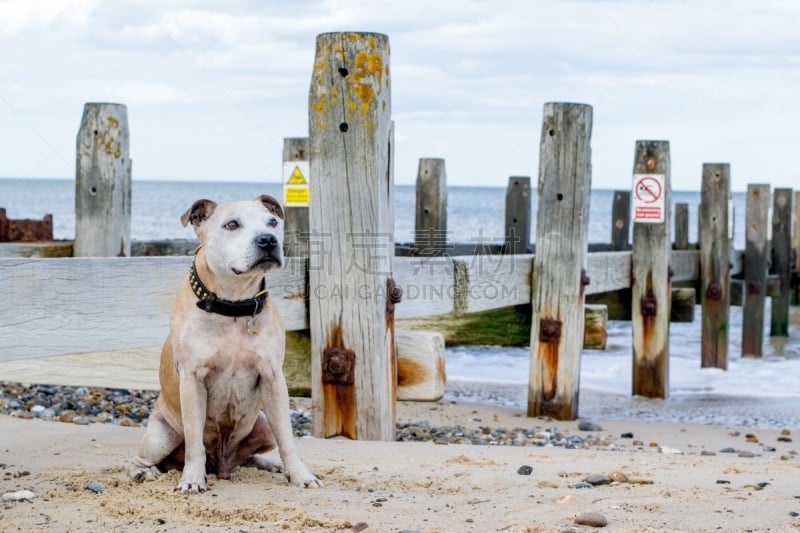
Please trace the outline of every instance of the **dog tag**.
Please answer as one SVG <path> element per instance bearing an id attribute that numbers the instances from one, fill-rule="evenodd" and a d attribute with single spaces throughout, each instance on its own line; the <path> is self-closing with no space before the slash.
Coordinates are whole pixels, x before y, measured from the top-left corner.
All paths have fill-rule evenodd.
<path id="1" fill-rule="evenodd" d="M 256 335 L 259 331 L 259 327 L 256 321 L 256 316 L 252 316 L 248 318 L 247 325 L 247 333 L 251 335 Z"/>

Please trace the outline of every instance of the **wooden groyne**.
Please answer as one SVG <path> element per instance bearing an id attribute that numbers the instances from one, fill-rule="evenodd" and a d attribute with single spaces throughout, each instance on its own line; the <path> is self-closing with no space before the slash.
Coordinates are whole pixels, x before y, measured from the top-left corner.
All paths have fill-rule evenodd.
<path id="1" fill-rule="evenodd" d="M 760 357 L 764 334 L 764 298 L 772 297 L 771 335 L 786 335 L 791 291 L 797 294 L 799 198 L 791 190 L 759 185 L 748 189 L 746 251 L 732 250 L 729 216 L 729 164 L 708 164 L 703 167 L 699 243 L 689 243 L 688 206 L 679 203 L 671 214 L 669 142 L 644 140 L 635 143 L 631 189 L 615 192 L 609 244 L 587 243 L 591 162 L 592 107 L 584 104 L 546 103 L 541 133 L 535 246 L 530 243 L 531 179 L 519 176 L 509 178 L 505 218 L 505 242 L 490 246 L 447 242 L 445 161 L 421 158 L 417 183 L 416 241 L 397 244 L 394 239 L 393 154 L 388 38 L 378 34 L 339 33 L 319 35 L 309 98 L 309 138 L 287 139 L 284 148 L 287 187 L 287 267 L 269 280 L 271 293 L 291 334 L 288 364 L 301 370 L 294 388 L 310 391 L 314 399 L 314 434 L 365 439 L 392 439 L 397 398 L 430 399 L 441 397 L 445 376 L 444 343 L 461 341 L 485 342 L 491 338 L 530 346 L 529 416 L 577 417 L 580 353 L 591 335 L 603 339 L 605 318 L 624 316 L 633 323 L 633 394 L 662 398 L 668 395 L 669 320 L 693 320 L 696 301 L 701 303 L 704 365 L 725 368 L 731 341 L 726 319 L 730 304 L 745 304 L 742 356 Z M 130 158 L 126 150 L 128 122 L 118 119 L 113 130 L 78 142 L 79 157 L 91 162 L 103 159 L 115 172 L 101 175 L 95 162 L 76 172 L 76 193 L 91 197 L 76 203 L 76 218 L 95 221 L 77 226 L 75 244 L 0 243 L 0 362 L 76 353 L 137 349 L 163 343 L 174 295 L 190 263 L 196 241 L 132 242 L 130 238 Z M 46 258 L 55 247 L 76 257 Z M 770 228 L 765 202 L 774 199 Z M 102 250 L 86 252 L 87 243 L 102 245 Z M 122 195 L 101 194 L 106 190 L 122 190 Z"/>

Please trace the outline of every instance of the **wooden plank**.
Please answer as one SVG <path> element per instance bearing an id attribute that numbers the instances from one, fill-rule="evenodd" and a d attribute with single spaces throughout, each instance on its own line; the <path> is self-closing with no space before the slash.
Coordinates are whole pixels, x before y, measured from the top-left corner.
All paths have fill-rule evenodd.
<path id="1" fill-rule="evenodd" d="M 76 211 L 74 255 L 80 257 L 131 256 L 131 161 L 129 153 L 129 136 L 126 105 L 107 103 L 86 103 L 84 109 L 81 124 L 77 137 L 77 153 L 75 205 Z"/>
<path id="2" fill-rule="evenodd" d="M 712 367 L 727 369 L 729 334 L 730 243 L 729 230 L 730 166 L 726 163 L 704 164 L 702 176 L 699 237 L 700 249 L 702 324 L 701 364 L 703 368 Z"/>
<path id="3" fill-rule="evenodd" d="M 284 206 L 286 216 L 284 230 L 285 237 L 284 248 L 287 256 L 309 256 L 309 208 L 301 206 Z M 284 164 L 289 163 L 309 162 L 308 137 L 299 138 L 284 138 L 283 151 L 282 157 Z M 311 178 L 306 176 L 307 181 Z"/>
<path id="4" fill-rule="evenodd" d="M 415 246 L 418 256 L 426 257 L 439 256 L 448 251 L 447 212 L 447 186 L 445 164 L 445 160 L 438 158 L 419 158 L 415 192 L 416 196 L 415 221 Z"/>
<path id="5" fill-rule="evenodd" d="M 540 149 L 536 251 L 533 268 L 531 346 L 527 416 L 546 415 L 562 420 L 575 419 L 578 413 L 578 390 L 584 319 L 584 288 L 582 282 L 586 267 L 589 202 L 591 183 L 591 155 L 592 107 L 584 104 L 546 103 L 544 107 Z"/>
<path id="6" fill-rule="evenodd" d="M 741 356 L 746 357 L 761 357 L 763 353 L 764 323 L 767 267 L 767 244 L 769 225 L 770 186 L 766 184 L 750 184 L 747 189 L 745 235 L 745 269 Z"/>
<path id="7" fill-rule="evenodd" d="M 789 337 L 789 317 L 792 257 L 791 259 L 791 227 L 792 205 L 792 189 L 784 188 L 775 188 L 773 196 L 772 236 L 772 264 L 771 273 L 778 276 L 780 287 L 780 293 L 772 298 L 771 306 L 770 337 Z"/>
<path id="8" fill-rule="evenodd" d="M 446 379 L 445 345 L 442 333 L 425 331 L 397 331 L 397 342 L 398 364 L 397 400 L 418 401 L 439 401 L 444 394 Z"/>
<path id="9" fill-rule="evenodd" d="M 168 332 L 168 319 L 177 291 L 191 264 L 191 257 L 137 257 L 133 258 L 62 258 L 40 259 L 0 259 L 0 339 L 0 361 L 105 350 L 129 349 L 163 342 Z M 306 329 L 304 258 L 291 258 L 283 270 L 267 277 L 271 300 L 279 307 L 287 330 Z"/>
<path id="10" fill-rule="evenodd" d="M 671 295 L 670 322 L 681 322 L 690 323 L 694 321 L 696 302 L 696 292 L 694 288 L 680 287 L 682 288 L 672 288 Z"/>
<path id="11" fill-rule="evenodd" d="M 689 248 L 689 207 L 687 203 L 675 203 L 674 224 L 674 230 L 675 232 L 673 248 L 675 250 L 685 250 Z"/>
<path id="12" fill-rule="evenodd" d="M 505 214 L 505 252 L 509 254 L 523 254 L 528 253 L 530 246 L 531 196 L 530 177 L 512 176 L 509 180 L 506 193 Z"/>
<path id="13" fill-rule="evenodd" d="M 630 217 L 631 195 L 630 190 L 619 190 L 614 192 L 614 198 L 612 208 L 611 250 L 616 251 L 624 251 L 630 249 L 629 239 L 630 231 Z"/>
<path id="14" fill-rule="evenodd" d="M 585 307 L 585 315 L 583 345 L 583 349 L 601 350 L 605 350 L 607 342 L 608 332 L 607 334 L 608 311 L 607 306 L 595 304 L 591 305 L 587 304 Z"/>
<path id="15" fill-rule="evenodd" d="M 387 315 L 387 280 L 391 278 L 392 260 L 394 254 L 391 169 L 391 104 L 389 72 L 389 41 L 386 35 L 370 33 L 325 33 L 317 37 L 309 100 L 309 143 L 311 183 L 309 284 L 310 288 L 310 325 L 312 341 L 312 385 L 314 434 L 318 437 L 344 436 L 355 439 L 376 440 L 393 440 L 395 428 L 396 363 L 393 339 L 393 316 Z M 341 372 L 352 366 L 353 372 Z"/>
<path id="16" fill-rule="evenodd" d="M 662 210 L 661 220 L 644 218 L 640 222 L 634 213 L 631 294 L 632 298 L 633 366 L 632 394 L 653 398 L 666 398 L 669 393 L 669 325 L 671 298 L 671 284 L 669 275 L 671 242 L 670 237 L 670 150 L 668 141 L 636 141 L 633 176 L 648 175 L 652 178 L 635 178 L 633 194 L 649 201 Z M 656 176 L 664 176 L 659 190 L 648 185 Z"/>
<path id="17" fill-rule="evenodd" d="M 71 257 L 73 253 L 73 245 L 72 241 L 55 241 L 57 242 L 39 243 L 0 243 L 0 258 L 35 258 Z"/>

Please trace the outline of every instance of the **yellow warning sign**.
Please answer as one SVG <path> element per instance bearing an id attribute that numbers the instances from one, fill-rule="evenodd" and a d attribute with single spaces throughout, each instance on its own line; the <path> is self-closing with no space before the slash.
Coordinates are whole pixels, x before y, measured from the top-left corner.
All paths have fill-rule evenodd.
<path id="1" fill-rule="evenodd" d="M 310 199 L 309 172 L 309 161 L 288 161 L 284 162 L 283 173 L 283 179 L 284 205 L 287 207 L 308 207 Z"/>
<path id="2" fill-rule="evenodd" d="M 306 185 L 301 185 L 299 186 L 288 186 L 284 187 L 284 206 L 309 206 L 310 194 L 309 187 Z"/>
<path id="3" fill-rule="evenodd" d="M 307 182 L 299 166 L 295 166 L 286 183 L 289 185 L 307 185 Z"/>

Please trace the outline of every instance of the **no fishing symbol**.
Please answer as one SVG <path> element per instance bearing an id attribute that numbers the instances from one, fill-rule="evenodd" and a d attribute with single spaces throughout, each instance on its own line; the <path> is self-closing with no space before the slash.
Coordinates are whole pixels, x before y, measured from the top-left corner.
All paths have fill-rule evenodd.
<path id="1" fill-rule="evenodd" d="M 634 219 L 634 223 L 638 222 L 651 223 L 663 223 L 665 210 L 664 191 L 665 176 L 660 174 L 656 175 L 646 174 L 635 174 L 633 177 L 633 192 L 634 199 L 633 203 Z"/>

